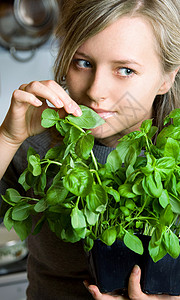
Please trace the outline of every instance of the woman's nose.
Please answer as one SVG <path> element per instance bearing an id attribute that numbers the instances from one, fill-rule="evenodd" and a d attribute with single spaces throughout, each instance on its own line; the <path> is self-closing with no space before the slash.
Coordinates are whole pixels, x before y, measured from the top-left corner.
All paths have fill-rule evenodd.
<path id="1" fill-rule="evenodd" d="M 109 91 L 110 87 L 109 85 L 108 74 L 102 69 L 100 70 L 96 70 L 93 76 L 88 89 L 87 92 L 88 97 L 93 101 L 96 102 L 102 101 L 108 99 L 109 95 Z"/>

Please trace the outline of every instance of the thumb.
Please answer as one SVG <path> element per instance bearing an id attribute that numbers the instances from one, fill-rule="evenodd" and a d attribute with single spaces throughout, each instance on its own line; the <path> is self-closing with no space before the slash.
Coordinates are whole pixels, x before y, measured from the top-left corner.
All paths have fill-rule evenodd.
<path id="1" fill-rule="evenodd" d="M 142 292 L 140 284 L 141 272 L 141 270 L 138 265 L 135 265 L 132 271 L 129 279 L 128 290 L 128 294 L 130 299 L 137 300 L 145 300 L 147 296 Z"/>

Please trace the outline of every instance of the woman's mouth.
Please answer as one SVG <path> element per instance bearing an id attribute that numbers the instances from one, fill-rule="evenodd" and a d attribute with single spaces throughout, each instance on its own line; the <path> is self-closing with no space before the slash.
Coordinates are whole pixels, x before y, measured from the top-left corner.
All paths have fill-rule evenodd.
<path id="1" fill-rule="evenodd" d="M 108 111 L 100 109 L 98 109 L 90 108 L 92 109 L 103 119 L 105 120 L 111 117 L 116 115 L 116 112 L 114 111 Z"/>

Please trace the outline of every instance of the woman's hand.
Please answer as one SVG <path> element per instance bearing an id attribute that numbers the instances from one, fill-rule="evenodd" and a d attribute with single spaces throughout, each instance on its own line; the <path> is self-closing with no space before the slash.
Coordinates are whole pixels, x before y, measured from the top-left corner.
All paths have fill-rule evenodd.
<path id="1" fill-rule="evenodd" d="M 159 295 L 148 295 L 143 293 L 140 286 L 141 271 L 139 267 L 135 266 L 133 269 L 129 279 L 128 292 L 128 298 L 124 296 L 113 295 L 105 294 L 100 293 L 99 289 L 94 285 L 90 285 L 89 286 L 87 282 L 84 282 L 84 283 L 86 287 L 92 295 L 95 300 L 114 300 L 112 299 L 121 300 L 127 300 L 125 299 L 137 300 L 180 300 L 180 296 Z"/>
<path id="2" fill-rule="evenodd" d="M 36 81 L 26 84 L 21 85 L 19 89 L 14 91 L 12 96 L 11 103 L 9 110 L 5 119 L 0 129 L 0 136 L 5 139 L 10 143 L 14 144 L 19 145 L 28 137 L 40 133 L 45 129 L 41 127 L 41 115 L 44 109 L 48 107 L 47 100 L 54 105 L 56 110 L 61 108 L 65 108 L 60 110 L 60 117 L 64 117 L 66 113 L 71 113 L 78 117 L 82 112 L 79 107 L 69 96 L 62 87 L 52 80 L 46 81 Z"/>

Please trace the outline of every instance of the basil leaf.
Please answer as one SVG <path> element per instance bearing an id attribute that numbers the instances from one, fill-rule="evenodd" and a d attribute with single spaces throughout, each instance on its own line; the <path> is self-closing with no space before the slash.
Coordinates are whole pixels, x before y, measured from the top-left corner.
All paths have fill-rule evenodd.
<path id="1" fill-rule="evenodd" d="M 85 228 L 86 226 L 86 222 L 85 217 L 82 211 L 77 208 L 79 207 L 74 207 L 76 208 L 72 209 L 71 216 L 71 222 L 72 226 L 74 229 L 78 229 Z"/>
<path id="2" fill-rule="evenodd" d="M 119 169 L 122 164 L 121 156 L 120 156 L 118 151 L 116 149 L 112 151 L 111 151 L 107 158 L 107 160 L 105 166 L 107 170 L 108 171 L 115 172 Z"/>
<path id="3" fill-rule="evenodd" d="M 78 166 L 74 169 L 70 169 L 67 173 L 67 174 L 63 179 L 63 184 L 65 188 L 77 196 L 86 196 L 91 190 L 93 182 L 93 178 L 90 172 L 87 168 Z"/>
<path id="4" fill-rule="evenodd" d="M 36 155 L 30 155 L 29 157 L 28 164 L 28 168 L 31 173 L 32 171 L 33 176 L 37 176 L 41 174 L 41 162 L 40 157 L 37 153 Z"/>
<path id="5" fill-rule="evenodd" d="M 149 243 L 149 248 L 148 246 L 149 253 L 154 262 L 156 262 L 162 258 L 167 254 L 167 251 L 164 245 L 163 238 L 163 234 L 165 231 L 164 227 L 159 226 L 159 227 L 155 229 L 152 235 L 151 239 Z"/>
<path id="6" fill-rule="evenodd" d="M 140 129 L 143 133 L 147 134 L 150 130 L 152 126 L 152 119 L 148 119 L 144 121 L 143 121 L 140 127 Z"/>
<path id="7" fill-rule="evenodd" d="M 41 124 L 44 128 L 48 128 L 54 126 L 59 119 L 59 115 L 58 112 L 57 112 L 53 109 L 48 108 L 44 110 L 42 114 Z"/>
<path id="8" fill-rule="evenodd" d="M 176 160 L 177 160 L 179 156 L 180 148 L 179 143 L 175 140 L 169 137 L 167 140 L 167 141 L 165 145 L 164 152 L 164 156 L 171 157 L 172 157 Z"/>
<path id="9" fill-rule="evenodd" d="M 14 229 L 22 241 L 26 239 L 31 232 L 32 226 L 32 218 L 29 216 L 26 220 L 22 221 L 14 221 L 13 224 Z"/>
<path id="10" fill-rule="evenodd" d="M 124 184 L 120 185 L 118 189 L 120 196 L 127 198 L 132 198 L 136 197 L 136 193 L 135 195 L 132 190 L 132 185 L 127 183 L 128 184 Z"/>
<path id="11" fill-rule="evenodd" d="M 46 200 L 48 204 L 53 205 L 59 204 L 63 203 L 63 202 L 66 198 L 68 194 L 68 190 L 64 187 L 62 181 L 59 181 L 61 182 L 52 185 L 47 191 L 46 196 Z"/>
<path id="12" fill-rule="evenodd" d="M 99 218 L 99 214 L 97 214 L 91 211 L 86 207 L 88 206 L 85 206 L 84 210 L 84 214 L 86 218 L 88 224 L 93 226 L 94 225 L 96 224 Z"/>
<path id="13" fill-rule="evenodd" d="M 31 204 L 25 203 L 21 203 L 23 204 L 18 204 L 13 208 L 12 213 L 12 219 L 16 221 L 23 221 L 28 218 L 31 212 L 32 207 Z"/>
<path id="14" fill-rule="evenodd" d="M 93 248 L 94 244 L 93 238 L 92 240 L 90 237 L 86 237 L 84 243 L 84 249 L 85 251 L 89 251 Z"/>
<path id="15" fill-rule="evenodd" d="M 110 246 L 115 242 L 117 235 L 116 228 L 114 227 L 109 227 L 111 228 L 107 228 L 102 234 L 100 238 L 102 242 L 109 246 Z"/>
<path id="16" fill-rule="evenodd" d="M 160 205 L 164 208 L 170 203 L 168 191 L 167 193 L 167 190 L 164 189 L 162 192 L 161 196 L 159 197 L 159 201 Z"/>
<path id="17" fill-rule="evenodd" d="M 42 200 L 38 201 L 34 207 L 34 210 L 39 213 L 40 212 L 44 212 L 48 207 L 47 203 L 44 199 L 40 199 Z"/>
<path id="18" fill-rule="evenodd" d="M 142 255 L 144 251 L 142 242 L 141 241 L 137 236 L 127 231 L 126 232 L 124 236 L 124 239 L 123 240 L 125 245 L 130 249 L 136 253 L 140 254 L 141 255 Z"/>
<path id="19" fill-rule="evenodd" d="M 78 157 L 79 157 L 86 160 L 89 158 L 90 153 L 93 148 L 94 142 L 94 137 L 92 135 L 88 134 L 89 135 L 84 135 L 81 137 L 79 139 L 76 144 L 75 149 L 75 151 Z"/>
<path id="20" fill-rule="evenodd" d="M 105 123 L 105 122 L 96 112 L 91 109 L 85 106 L 81 105 L 80 104 L 81 111 L 82 109 L 82 114 L 80 117 L 76 117 L 72 115 L 69 115 L 65 118 L 74 124 L 82 128 L 86 129 L 90 129 L 95 128 Z"/>
<path id="21" fill-rule="evenodd" d="M 159 173 L 161 176 L 162 180 L 164 180 L 171 175 L 174 170 L 176 164 L 175 163 L 175 159 L 171 157 L 164 157 L 156 160 L 156 164 L 155 168 Z"/>
<path id="22" fill-rule="evenodd" d="M 4 225 L 9 232 L 13 226 L 12 213 L 12 209 L 13 209 L 12 207 L 8 209 L 4 217 L 3 221 Z"/>
<path id="23" fill-rule="evenodd" d="M 100 213 L 104 211 L 106 207 L 107 203 L 107 194 L 104 189 L 101 185 L 100 185 L 97 184 L 92 186 L 92 190 L 91 191 L 86 197 L 87 208 L 91 211 L 95 213 Z"/>
<path id="24" fill-rule="evenodd" d="M 21 198 L 22 200 L 22 196 L 19 193 L 19 192 L 12 188 L 8 188 L 10 189 L 7 189 L 5 195 L 2 195 L 3 200 L 9 204 L 13 206 L 17 203 L 20 202 Z"/>
<path id="25" fill-rule="evenodd" d="M 161 212 L 159 221 L 160 223 L 161 224 L 166 226 L 170 226 L 172 223 L 174 219 L 174 215 L 172 211 L 171 206 L 172 205 L 168 204 L 165 209 Z"/>
<path id="26" fill-rule="evenodd" d="M 163 237 L 163 241 L 165 245 L 165 247 L 167 251 L 169 254 L 170 255 L 175 259 L 179 256 L 180 252 L 179 238 L 178 240 L 178 238 L 171 230 L 167 232 L 164 232 Z"/>

